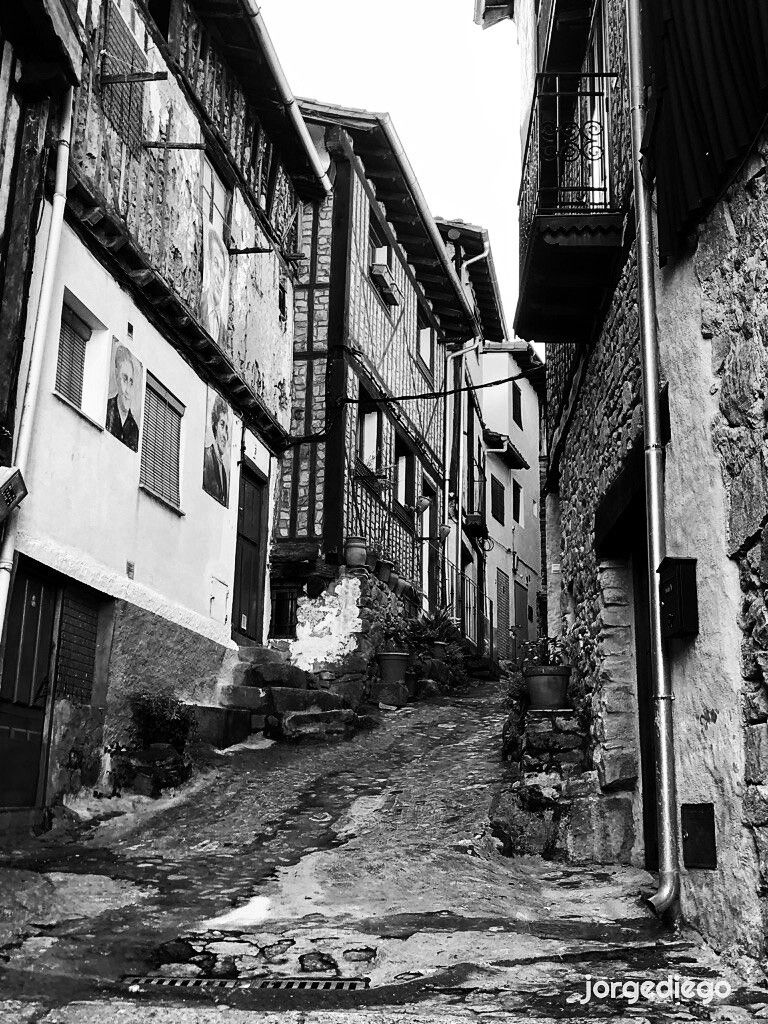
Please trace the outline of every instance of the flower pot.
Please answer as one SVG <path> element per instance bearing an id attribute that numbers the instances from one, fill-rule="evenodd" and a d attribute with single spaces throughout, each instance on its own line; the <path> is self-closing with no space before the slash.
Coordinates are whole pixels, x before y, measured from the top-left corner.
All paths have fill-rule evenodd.
<path id="1" fill-rule="evenodd" d="M 392 573 L 393 563 L 387 560 L 383 560 L 378 562 L 376 573 L 380 581 L 384 584 L 388 584 Z"/>
<path id="2" fill-rule="evenodd" d="M 367 553 L 367 543 L 365 538 L 360 536 L 351 536 L 346 539 L 344 553 L 345 551 L 345 560 L 348 567 L 354 567 L 358 568 L 366 565 Z"/>
<path id="3" fill-rule="evenodd" d="M 397 652 L 381 652 L 377 655 L 382 681 L 385 685 L 398 684 L 403 684 L 405 679 L 410 657 L 409 653 L 404 651 Z"/>
<path id="4" fill-rule="evenodd" d="M 393 589 L 394 589 L 395 595 L 402 598 L 405 594 L 408 587 L 407 582 L 403 579 L 398 577 L 397 582 Z"/>
<path id="5" fill-rule="evenodd" d="M 399 574 L 392 572 L 389 577 L 389 586 L 392 591 L 395 592 L 400 580 Z"/>
<path id="6" fill-rule="evenodd" d="M 567 688 L 571 670 L 570 666 L 528 666 L 523 669 L 523 674 L 527 681 L 530 704 L 530 710 L 559 710 L 567 707 Z"/>
<path id="7" fill-rule="evenodd" d="M 436 659 L 443 660 L 447 658 L 448 648 L 448 642 L 444 641 L 432 641 L 432 656 Z"/>

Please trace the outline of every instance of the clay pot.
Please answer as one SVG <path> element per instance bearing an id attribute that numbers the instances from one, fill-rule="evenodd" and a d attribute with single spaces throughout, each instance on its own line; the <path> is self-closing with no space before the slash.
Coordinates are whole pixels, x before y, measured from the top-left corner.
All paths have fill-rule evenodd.
<path id="1" fill-rule="evenodd" d="M 523 674 L 527 681 L 530 706 L 530 710 L 558 710 L 567 708 L 567 688 L 571 670 L 570 666 L 528 666 L 523 669 Z"/>
<path id="2" fill-rule="evenodd" d="M 367 552 L 366 565 L 371 572 L 375 572 L 379 559 L 379 552 L 373 548 L 369 548 Z"/>
<path id="3" fill-rule="evenodd" d="M 393 562 L 386 560 L 378 561 L 376 573 L 381 582 L 385 585 L 389 583 L 392 574 L 393 566 Z"/>
<path id="4" fill-rule="evenodd" d="M 366 565 L 367 555 L 367 543 L 365 538 L 360 536 L 351 536 L 346 539 L 344 553 L 345 551 L 345 560 L 348 567 L 353 567 L 358 568 Z"/>
<path id="5" fill-rule="evenodd" d="M 448 642 L 444 641 L 432 641 L 432 656 L 436 659 L 443 660 L 447 657 L 448 647 Z"/>
<path id="6" fill-rule="evenodd" d="M 382 682 L 385 684 L 403 684 L 405 679 L 410 657 L 409 653 L 404 651 L 397 652 L 380 652 L 377 656 Z"/>
<path id="7" fill-rule="evenodd" d="M 394 577 L 397 581 L 393 587 L 394 592 L 397 597 L 404 597 L 408 584 L 405 580 L 399 577 Z"/>

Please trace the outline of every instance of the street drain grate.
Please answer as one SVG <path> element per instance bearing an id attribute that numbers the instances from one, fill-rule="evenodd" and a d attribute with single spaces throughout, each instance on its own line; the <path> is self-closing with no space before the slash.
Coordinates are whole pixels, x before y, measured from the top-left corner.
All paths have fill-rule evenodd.
<path id="1" fill-rule="evenodd" d="M 126 986 L 147 986 L 169 988 L 207 989 L 211 988 L 231 990 L 265 989 L 300 990 L 348 991 L 369 989 L 370 978 L 347 978 L 319 979 L 286 977 L 280 978 L 252 978 L 232 979 L 197 977 L 133 976 L 127 976 L 123 979 Z"/>

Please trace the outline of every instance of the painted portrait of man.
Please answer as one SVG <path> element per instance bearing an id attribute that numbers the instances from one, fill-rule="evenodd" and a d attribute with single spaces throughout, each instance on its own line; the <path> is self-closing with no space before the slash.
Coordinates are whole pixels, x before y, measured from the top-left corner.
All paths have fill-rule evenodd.
<path id="1" fill-rule="evenodd" d="M 231 411 L 228 405 L 216 392 L 209 388 L 208 392 L 203 473 L 203 488 L 212 497 L 227 508 L 229 504 L 230 442 L 231 432 Z"/>
<path id="2" fill-rule="evenodd" d="M 105 426 L 106 430 L 134 452 L 139 450 L 140 401 L 142 374 L 142 365 L 125 345 L 113 337 L 112 346 Z"/>
<path id="3" fill-rule="evenodd" d="M 205 221 L 203 238 L 204 246 L 203 271 L 200 308 L 200 314 L 203 325 L 217 344 L 223 343 L 226 329 L 229 299 L 229 255 L 222 237 L 211 224 Z"/>

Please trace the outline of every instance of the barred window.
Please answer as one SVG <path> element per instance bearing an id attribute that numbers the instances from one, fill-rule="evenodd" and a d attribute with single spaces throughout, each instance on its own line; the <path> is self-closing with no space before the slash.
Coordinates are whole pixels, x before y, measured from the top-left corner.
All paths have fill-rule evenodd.
<path id="1" fill-rule="evenodd" d="M 86 345 L 90 339 L 92 333 L 88 325 L 65 304 L 62 311 L 55 389 L 61 395 L 77 407 L 82 408 L 82 399 Z"/>
<path id="2" fill-rule="evenodd" d="M 491 475 L 491 513 L 494 519 L 503 525 L 505 521 L 505 486 L 493 475 Z"/>
<path id="3" fill-rule="evenodd" d="M 180 443 L 181 421 L 185 407 L 158 381 L 151 374 L 147 373 L 146 393 L 142 437 L 140 483 L 157 495 L 178 508 L 180 504 Z"/>
<path id="4" fill-rule="evenodd" d="M 104 113 L 129 149 L 135 154 L 141 153 L 143 141 L 144 83 L 127 83 L 107 84 L 102 87 L 102 101 Z M 104 37 L 104 55 L 102 69 L 103 75 L 123 75 L 148 71 L 146 57 L 117 6 L 113 1 L 106 6 L 106 23 Z"/>

